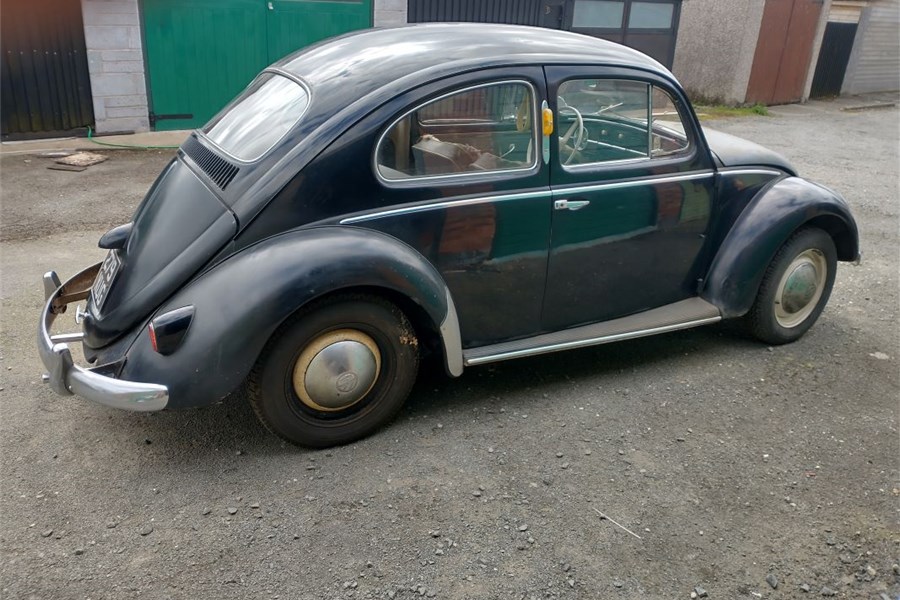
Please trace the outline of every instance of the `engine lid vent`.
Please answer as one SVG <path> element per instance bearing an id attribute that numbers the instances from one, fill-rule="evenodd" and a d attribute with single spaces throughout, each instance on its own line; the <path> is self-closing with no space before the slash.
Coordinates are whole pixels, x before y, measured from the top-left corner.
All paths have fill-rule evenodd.
<path id="1" fill-rule="evenodd" d="M 235 176 L 239 172 L 239 167 L 222 158 L 200 143 L 194 136 L 190 136 L 181 147 L 185 154 L 192 158 L 205 173 L 215 182 L 218 187 L 224 191 Z"/>

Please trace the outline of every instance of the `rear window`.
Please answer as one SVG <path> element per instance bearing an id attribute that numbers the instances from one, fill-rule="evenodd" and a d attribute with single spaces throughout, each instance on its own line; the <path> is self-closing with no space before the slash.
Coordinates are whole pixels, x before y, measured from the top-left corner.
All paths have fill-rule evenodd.
<path id="1" fill-rule="evenodd" d="M 258 159 L 268 151 L 299 121 L 309 104 L 309 95 L 306 89 L 291 79 L 272 73 L 263 73 L 236 99 L 210 121 L 203 129 L 204 134 L 226 153 L 242 161 L 252 161 Z"/>

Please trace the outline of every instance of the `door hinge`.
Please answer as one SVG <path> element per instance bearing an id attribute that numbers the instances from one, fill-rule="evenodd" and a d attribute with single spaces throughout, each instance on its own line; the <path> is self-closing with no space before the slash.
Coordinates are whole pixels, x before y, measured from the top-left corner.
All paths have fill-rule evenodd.
<path id="1" fill-rule="evenodd" d="M 164 120 L 187 119 L 193 119 L 194 115 L 192 114 L 157 114 L 150 111 L 149 115 L 149 123 L 152 128 L 155 125 L 157 121 Z"/>

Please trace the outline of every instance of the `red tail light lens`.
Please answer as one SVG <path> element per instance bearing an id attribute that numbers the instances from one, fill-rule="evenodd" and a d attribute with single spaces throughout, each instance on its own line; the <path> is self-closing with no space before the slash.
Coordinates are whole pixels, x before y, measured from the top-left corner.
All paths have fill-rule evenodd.
<path id="1" fill-rule="evenodd" d="M 169 355 L 175 352 L 184 340 L 194 315 L 194 306 L 186 306 L 162 314 L 151 320 L 148 329 L 151 344 L 154 350 L 163 355 Z"/>

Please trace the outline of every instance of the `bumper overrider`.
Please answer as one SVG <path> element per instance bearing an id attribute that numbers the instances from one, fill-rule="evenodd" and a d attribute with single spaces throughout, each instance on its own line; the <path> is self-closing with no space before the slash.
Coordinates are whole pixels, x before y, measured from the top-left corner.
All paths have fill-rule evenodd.
<path id="1" fill-rule="evenodd" d="M 48 371 L 43 378 L 55 392 L 61 395 L 75 395 L 108 406 L 120 409 L 143 412 L 160 410 L 166 407 L 169 398 L 168 387 L 158 384 L 134 382 L 113 378 L 75 365 L 67 343 L 82 340 L 83 333 L 50 335 L 51 327 L 57 316 L 65 312 L 67 305 L 87 298 L 92 284 L 100 268 L 101 262 L 81 272 L 62 284 L 54 271 L 47 272 L 43 278 L 46 301 L 39 324 L 37 340 L 41 359 Z"/>

